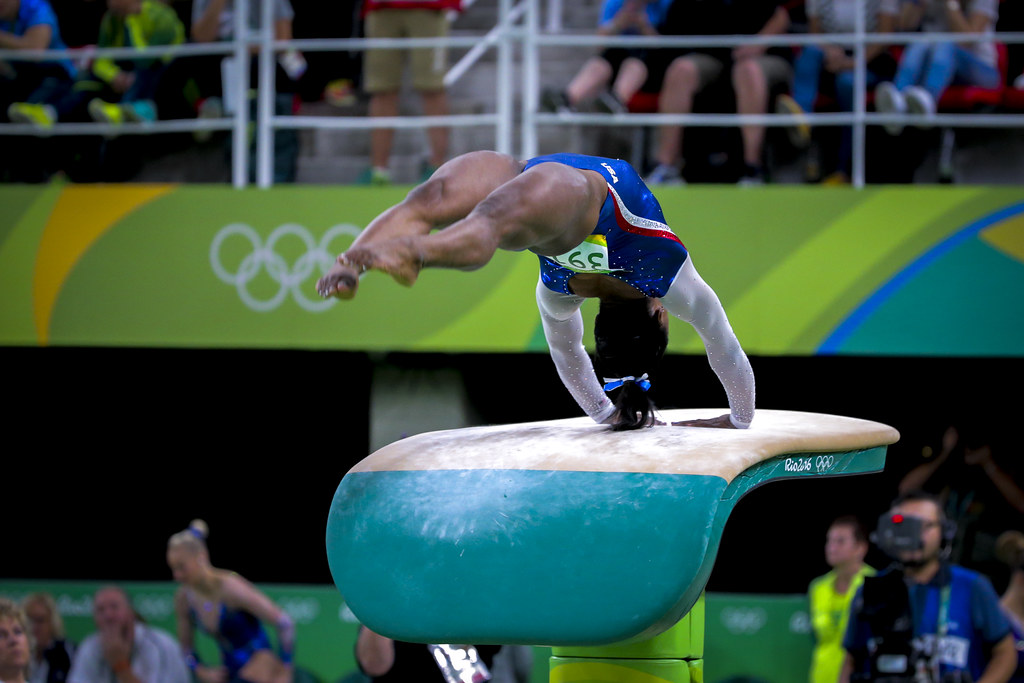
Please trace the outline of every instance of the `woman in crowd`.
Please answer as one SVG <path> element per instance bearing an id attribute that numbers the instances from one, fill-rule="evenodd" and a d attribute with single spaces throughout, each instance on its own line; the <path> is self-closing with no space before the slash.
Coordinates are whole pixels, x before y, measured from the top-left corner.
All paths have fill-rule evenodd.
<path id="1" fill-rule="evenodd" d="M 288 615 L 252 584 L 234 572 L 211 566 L 206 541 L 209 527 L 201 520 L 194 520 L 187 529 L 172 536 L 168 541 L 167 560 L 175 581 L 182 584 L 175 597 L 178 639 L 185 653 L 187 663 L 201 683 L 223 683 L 227 681 L 243 681 L 247 683 L 290 683 L 292 676 L 292 657 L 294 646 L 294 626 Z M 222 652 L 223 666 L 203 665 L 194 651 L 195 629 L 197 625 L 215 639 Z M 276 629 L 280 646 L 278 655 L 273 652 L 269 638 L 261 622 L 270 622 Z"/>
<path id="2" fill-rule="evenodd" d="M 935 114 L 938 101 L 949 85 L 956 83 L 995 89 L 1000 83 L 1000 73 L 997 66 L 997 50 L 993 40 L 959 41 L 955 34 L 968 33 L 992 34 L 998 19 L 999 0 L 923 0 L 904 4 L 903 27 L 909 28 L 920 22 L 922 32 L 929 33 L 951 34 L 948 41 L 933 43 L 911 43 L 903 50 L 894 82 L 882 82 L 875 90 L 876 110 L 885 113 L 908 113 L 927 117 Z M 900 134 L 903 126 L 890 124 L 885 127 L 891 134 Z"/>
<path id="3" fill-rule="evenodd" d="M 75 645 L 65 639 L 64 624 L 53 597 L 46 593 L 33 593 L 24 599 L 23 608 L 30 625 L 31 633 L 34 643 L 30 679 L 30 683 L 63 683 L 69 673 Z"/>
<path id="4" fill-rule="evenodd" d="M 0 598 L 0 683 L 26 683 L 26 676 L 31 657 L 28 622 L 24 612 L 11 600 L 4 598 Z"/>
<path id="5" fill-rule="evenodd" d="M 1017 630 L 1024 632 L 1024 533 L 1012 529 L 1000 535 L 996 543 L 996 550 L 998 557 L 1010 567 L 1011 573 L 1007 588 L 1000 601 L 1002 608 L 1015 624 Z"/>
<path id="6" fill-rule="evenodd" d="M 856 29 L 856 17 L 861 0 L 807 0 L 808 33 L 822 36 L 822 42 L 803 46 L 794 63 L 794 83 L 792 96 L 782 94 L 777 99 L 777 113 L 802 115 L 813 111 L 822 79 L 834 93 L 839 109 L 844 112 L 853 112 L 855 103 L 855 62 L 853 49 L 839 44 L 826 42 L 828 33 L 854 33 Z M 892 33 L 896 28 L 900 12 L 899 0 L 869 0 L 864 7 L 866 24 L 865 29 L 868 33 Z M 866 83 L 869 88 L 893 77 L 896 65 L 887 45 L 873 42 L 865 47 Z M 830 183 L 849 182 L 852 164 L 852 131 L 850 127 L 844 127 L 835 165 L 836 169 L 829 179 Z M 790 139 L 797 148 L 804 148 L 811 144 L 811 130 L 808 124 L 802 122 L 790 129 Z M 817 176 L 819 169 L 808 172 L 808 176 Z"/>

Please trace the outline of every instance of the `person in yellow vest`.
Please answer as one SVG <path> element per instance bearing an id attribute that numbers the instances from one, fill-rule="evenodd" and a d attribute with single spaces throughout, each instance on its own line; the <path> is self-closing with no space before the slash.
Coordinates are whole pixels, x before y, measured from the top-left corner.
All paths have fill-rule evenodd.
<path id="1" fill-rule="evenodd" d="M 845 656 L 842 642 L 847 626 L 851 601 L 866 576 L 875 574 L 875 570 L 864 563 L 868 548 L 867 532 L 861 522 L 854 516 L 841 516 L 833 521 L 827 532 L 825 548 L 826 561 L 832 569 L 828 573 L 813 580 L 809 585 L 810 616 L 815 641 L 809 678 L 811 683 L 837 683 Z"/>

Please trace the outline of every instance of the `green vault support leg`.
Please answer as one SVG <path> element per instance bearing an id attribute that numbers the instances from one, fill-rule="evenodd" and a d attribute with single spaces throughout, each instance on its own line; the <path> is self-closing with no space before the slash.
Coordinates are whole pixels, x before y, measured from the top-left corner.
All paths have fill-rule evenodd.
<path id="1" fill-rule="evenodd" d="M 553 647 L 550 662 L 550 683 L 702 683 L 705 616 L 704 597 L 703 592 L 697 602 L 676 625 L 656 636 L 645 640 L 604 646 L 580 647 Z"/>

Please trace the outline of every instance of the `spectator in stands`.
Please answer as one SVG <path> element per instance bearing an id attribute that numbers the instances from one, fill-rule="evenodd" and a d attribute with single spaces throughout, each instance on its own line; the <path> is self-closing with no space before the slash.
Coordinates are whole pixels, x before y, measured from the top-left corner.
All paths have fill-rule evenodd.
<path id="1" fill-rule="evenodd" d="M 440 668 L 444 666 L 433 654 L 430 645 L 397 641 L 378 634 L 363 626 L 358 633 L 355 651 L 358 668 L 374 683 L 417 681 L 423 683 L 443 683 L 447 679 Z M 497 645 L 473 646 L 483 664 L 489 671 L 492 666 L 494 657 L 501 647 Z M 469 680 L 461 677 L 457 680 Z M 489 680 L 475 678 L 471 680 Z"/>
<path id="2" fill-rule="evenodd" d="M 1010 625 L 999 606 L 997 596 L 988 577 L 948 561 L 948 546 L 953 529 L 938 499 L 921 491 L 906 491 L 895 500 L 879 525 L 879 546 L 895 560 L 895 565 L 873 577 L 866 577 L 851 606 L 850 623 L 843 640 L 847 655 L 840 681 L 867 680 L 987 681 L 1006 683 L 1017 667 L 1017 655 Z M 883 520 L 892 520 L 883 531 Z"/>
<path id="3" fill-rule="evenodd" d="M 1018 630 L 1024 631 L 1024 533 L 1014 530 L 1003 532 L 997 540 L 997 556 L 1011 568 L 1010 579 L 1000 601 L 1000 605 L 1010 618 L 1016 622 Z"/>
<path id="4" fill-rule="evenodd" d="M 825 558 L 832 571 L 813 580 L 809 587 L 810 618 L 815 641 L 810 672 L 810 683 L 835 683 L 838 679 L 845 657 L 842 641 L 848 622 L 850 603 L 866 577 L 875 574 L 875 570 L 864 563 L 868 548 L 868 540 L 865 528 L 855 516 L 846 515 L 834 520 L 826 533 Z"/>
<path id="5" fill-rule="evenodd" d="M 1000 86 L 1001 76 L 997 64 L 997 50 L 993 41 L 985 40 L 962 43 L 954 39 L 947 42 L 929 43 L 910 43 L 903 51 L 894 81 L 880 83 L 875 90 L 876 110 L 885 113 L 908 113 L 926 118 L 935 114 L 938 102 L 948 86 L 955 83 L 994 88 Z M 923 32 L 935 34 L 977 33 L 992 34 L 998 18 L 998 0 L 921 0 L 907 5 L 906 28 L 920 21 Z M 892 136 L 902 132 L 902 124 L 889 124 L 884 127 Z"/>
<path id="6" fill-rule="evenodd" d="M 772 90 L 790 82 L 792 75 L 791 64 L 776 50 L 770 50 L 762 45 L 747 44 L 732 48 L 700 48 L 675 54 L 666 68 L 659 103 L 659 113 L 683 114 L 692 112 L 694 97 L 720 78 L 729 77 L 735 95 L 737 112 L 741 114 L 762 114 L 766 112 Z M 779 0 L 674 0 L 660 32 L 675 35 L 780 35 L 788 30 L 791 19 Z M 680 161 L 682 154 L 682 126 L 669 125 L 660 128 L 655 157 L 657 165 L 645 180 L 649 183 L 681 182 Z M 758 184 L 763 182 L 763 153 L 764 127 L 760 125 L 743 125 L 741 129 L 743 160 L 740 184 Z"/>
<path id="7" fill-rule="evenodd" d="M 74 653 L 74 645 L 65 638 L 64 624 L 53 597 L 47 593 L 32 593 L 23 600 L 23 608 L 29 621 L 34 644 L 30 678 L 30 683 L 61 683 L 66 680 Z"/>
<path id="8" fill-rule="evenodd" d="M 243 680 L 255 683 L 289 683 L 292 679 L 292 657 L 294 646 L 294 625 L 289 616 L 257 588 L 236 573 L 215 568 L 210 563 L 206 542 L 208 528 L 203 520 L 194 520 L 187 529 L 172 536 L 168 542 L 167 561 L 175 580 L 181 584 L 174 599 L 178 638 L 188 666 L 203 683 L 230 680 Z M 223 660 L 221 667 L 204 665 L 194 650 L 194 632 L 197 625 L 212 636 L 220 647 Z M 272 652 L 270 640 L 260 621 L 272 623 L 277 630 L 280 647 L 279 657 Z"/>
<path id="9" fill-rule="evenodd" d="M 646 62 L 648 52 L 645 48 L 631 47 L 610 47 L 588 60 L 563 91 L 550 89 L 542 93 L 542 106 L 549 111 L 572 111 L 582 102 L 595 98 L 599 107 L 608 113 L 625 112 L 632 96 L 644 86 L 649 74 Z M 597 35 L 610 36 L 643 35 L 648 36 L 658 35 L 657 27 L 662 23 L 672 0 L 605 0 L 597 30 Z"/>
<path id="10" fill-rule="evenodd" d="M 967 419 L 959 427 L 951 426 L 944 432 L 939 453 L 933 456 L 930 448 L 925 451 L 926 459 L 907 473 L 898 484 L 899 492 L 922 489 L 939 496 L 943 504 L 945 516 L 957 523 L 958 533 L 951 546 L 952 560 L 996 579 L 1004 575 L 1007 568 L 996 556 L 996 539 L 1006 528 L 1024 522 L 1024 490 L 1000 464 L 993 446 L 997 449 L 1002 441 L 991 433 L 994 427 L 976 428 Z"/>
<path id="11" fill-rule="evenodd" d="M 30 61 L 0 59 L 0 110 L 10 121 L 50 126 L 56 118 L 55 104 L 67 91 L 77 72 L 69 59 Z M 65 49 L 56 16 L 47 0 L 0 0 L 0 49 L 22 50 Z"/>
<path id="12" fill-rule="evenodd" d="M 96 80 L 79 83 L 76 88 L 84 91 L 87 85 L 96 84 L 99 92 L 89 100 L 88 113 L 94 120 L 116 124 L 126 121 L 154 121 L 157 117 L 154 98 L 160 79 L 171 57 L 148 57 L 140 59 L 117 60 L 99 57 L 93 64 L 92 72 Z M 184 42 L 184 27 L 174 11 L 158 0 L 107 0 L 108 10 L 101 23 L 98 46 L 103 47 L 131 47 L 142 48 L 160 45 L 177 45 Z"/>
<path id="13" fill-rule="evenodd" d="M 225 79 L 247 77 L 236 73 L 233 57 L 199 59 L 192 71 L 199 89 L 198 116 L 205 118 L 220 118 L 226 110 L 224 97 L 229 97 L 233 91 L 230 81 L 221 82 Z M 198 44 L 232 39 L 234 32 L 234 6 L 232 0 L 196 0 L 192 6 L 191 39 Z M 275 94 L 274 111 L 277 116 L 291 115 L 298 81 L 306 71 L 306 62 L 301 53 L 295 50 L 287 50 L 278 56 L 275 74 Z M 295 178 L 298 143 L 297 133 L 293 130 L 276 130 L 274 134 L 274 182 L 292 182 Z M 273 36 L 275 40 L 292 40 L 294 12 L 289 0 L 272 0 Z M 255 93 L 258 86 L 258 62 L 254 47 L 249 66 L 249 93 Z M 258 3 L 250 3 L 247 24 L 251 32 L 260 29 L 261 13 Z M 255 118 L 255 100 L 251 96 L 248 105 L 251 118 Z M 256 164 L 250 164 L 250 177 L 254 178 Z"/>
<path id="14" fill-rule="evenodd" d="M 57 102 L 55 114 L 59 120 L 84 120 L 87 116 L 96 121 L 118 124 L 128 121 L 154 121 L 158 117 L 154 99 L 159 82 L 171 57 L 148 57 L 115 59 L 100 57 L 94 61 L 88 73 L 81 74 L 70 90 Z M 174 11 L 158 0 L 107 0 L 108 11 L 104 15 L 100 28 L 98 46 L 113 48 L 143 48 L 162 45 L 174 45 L 184 43 L 184 28 Z"/>
<path id="15" fill-rule="evenodd" d="M 29 636 L 29 629 L 25 613 L 12 601 L 5 598 L 0 598 L 0 681 L 7 683 L 26 683 L 26 676 L 31 658 Z"/>
<path id="16" fill-rule="evenodd" d="M 144 624 L 137 617 L 125 592 L 117 587 L 105 587 L 96 592 L 93 603 L 94 620 L 98 631 L 84 640 L 76 653 L 67 679 L 68 683 L 92 683 L 111 681 L 119 683 L 192 683 L 184 660 L 174 639 L 164 631 Z"/>
<path id="17" fill-rule="evenodd" d="M 447 36 L 450 12 L 459 12 L 462 0 L 421 0 L 412 4 L 406 0 L 366 0 L 364 7 L 364 31 L 367 38 L 433 38 Z M 365 52 L 363 86 L 370 95 L 369 112 L 370 117 L 393 117 L 399 115 L 399 98 L 405 51 L 396 49 L 372 49 Z M 419 93 L 424 114 L 431 116 L 443 116 L 449 113 L 448 99 L 444 81 L 446 70 L 446 49 L 442 47 L 415 48 L 408 51 L 413 75 L 413 86 Z M 371 131 L 370 148 L 370 167 L 357 179 L 360 184 L 388 184 L 391 180 L 389 165 L 394 137 L 394 128 L 376 128 Z M 448 158 L 449 132 L 448 127 L 434 127 L 427 130 L 430 151 L 428 161 L 422 165 L 420 180 L 425 181 Z"/>
<path id="18" fill-rule="evenodd" d="M 855 66 L 853 50 L 837 44 L 821 43 L 803 46 L 795 60 L 793 94 L 779 94 L 776 103 L 778 113 L 799 115 L 813 111 L 819 90 L 819 82 L 824 80 L 826 85 L 834 94 L 840 111 L 853 112 L 855 97 L 854 90 Z M 824 36 L 830 33 L 854 33 L 856 29 L 856 14 L 861 4 L 860 0 L 809 0 L 806 4 L 809 33 Z M 889 33 L 895 30 L 900 12 L 899 0 L 872 0 L 865 5 L 866 31 L 870 33 Z M 872 88 L 881 81 L 891 79 L 895 71 L 895 62 L 886 44 L 873 43 L 865 46 L 866 72 L 866 86 Z M 849 182 L 852 163 L 852 129 L 844 126 L 835 172 L 829 180 L 836 182 Z M 807 148 L 811 142 L 811 130 L 805 121 L 790 128 L 790 138 L 796 148 Z M 811 176 L 820 175 L 816 171 Z"/>

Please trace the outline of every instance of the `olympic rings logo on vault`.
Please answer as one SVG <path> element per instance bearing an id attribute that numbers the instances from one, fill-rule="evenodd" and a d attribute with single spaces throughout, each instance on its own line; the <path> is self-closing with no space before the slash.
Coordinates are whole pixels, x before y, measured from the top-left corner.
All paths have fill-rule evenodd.
<path id="1" fill-rule="evenodd" d="M 275 228 L 264 243 L 259 233 L 249 225 L 242 223 L 232 223 L 220 229 L 212 241 L 210 249 L 210 262 L 214 273 L 224 283 L 235 287 L 242 302 L 250 309 L 259 312 L 268 312 L 279 308 L 289 294 L 302 309 L 314 313 L 326 310 L 338 302 L 334 299 L 324 300 L 307 296 L 305 290 L 313 291 L 312 286 L 303 286 L 317 269 L 317 277 L 327 272 L 334 262 L 336 253 L 329 250 L 332 241 L 341 236 L 357 237 L 362 230 L 358 226 L 347 224 L 332 226 L 317 242 L 305 226 L 288 223 Z M 246 240 L 252 248 L 233 272 L 223 264 L 222 251 L 228 240 Z M 291 265 L 274 249 L 287 237 L 297 238 L 306 250 Z M 263 273 L 279 286 L 271 296 L 261 298 L 251 292 L 251 285 Z"/>

